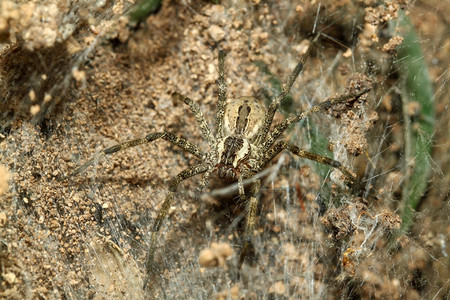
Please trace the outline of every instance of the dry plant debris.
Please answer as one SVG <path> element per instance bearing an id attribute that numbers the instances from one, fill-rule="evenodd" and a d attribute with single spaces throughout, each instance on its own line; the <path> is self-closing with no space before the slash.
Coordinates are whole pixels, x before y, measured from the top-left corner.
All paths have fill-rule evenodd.
<path id="1" fill-rule="evenodd" d="M 231 256 L 234 252 L 230 245 L 226 243 L 211 243 L 210 248 L 204 249 L 200 252 L 199 257 L 199 262 L 200 266 L 209 268 L 218 266 L 220 267 L 224 267 L 226 262 L 227 258 Z"/>

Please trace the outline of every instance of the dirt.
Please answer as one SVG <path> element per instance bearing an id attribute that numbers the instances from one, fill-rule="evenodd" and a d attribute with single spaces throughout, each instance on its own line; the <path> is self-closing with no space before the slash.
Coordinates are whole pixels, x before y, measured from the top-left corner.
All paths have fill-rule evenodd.
<path id="1" fill-rule="evenodd" d="M 7 299 L 61 298 L 134 299 L 441 299 L 449 298 L 449 155 L 448 90 L 449 4 L 441 1 L 392 1 L 381 7 L 377 1 L 281 1 L 267 5 L 261 1 L 222 1 L 220 5 L 205 1 L 165 1 L 161 8 L 133 29 L 123 17 L 132 4 L 120 1 L 96 6 L 66 6 L 60 1 L 48 1 L 40 5 L 9 1 L 0 10 L 0 91 L 2 96 L 0 134 L 0 297 Z M 200 177 L 189 178 L 180 185 L 159 234 L 155 262 L 146 291 L 142 289 L 152 226 L 167 193 L 169 179 L 200 160 L 163 140 L 122 151 L 99 161 L 78 176 L 58 181 L 104 148 L 154 132 L 167 131 L 180 135 L 204 149 L 208 147 L 188 106 L 171 99 L 176 91 L 198 103 L 211 127 L 215 129 L 219 48 L 226 50 L 225 71 L 229 99 L 251 94 L 267 103 L 276 95 L 315 35 L 312 31 L 324 33 L 273 123 L 279 123 L 288 115 L 311 108 L 314 104 L 356 88 L 355 83 L 374 82 L 370 94 L 331 113 L 320 112 L 287 131 L 283 138 L 309 151 L 332 156 L 365 181 L 364 191 L 349 188 L 343 175 L 286 153 L 276 157 L 268 175 L 264 177 L 252 254 L 238 274 L 237 267 L 244 236 L 245 204 L 232 192 L 220 197 L 213 193 L 225 185 L 214 175 L 204 195 L 197 194 Z M 388 31 L 388 22 L 397 20 L 399 11 L 407 11 L 419 35 L 435 93 L 436 124 L 430 165 L 434 169 L 426 192 L 421 199 L 412 229 L 399 236 L 401 187 L 407 175 L 403 166 L 404 110 L 409 117 L 417 116 L 420 107 L 402 107 L 397 91 L 399 75 L 393 66 L 402 39 Z M 321 136 L 325 141 L 323 149 L 315 149 Z"/>

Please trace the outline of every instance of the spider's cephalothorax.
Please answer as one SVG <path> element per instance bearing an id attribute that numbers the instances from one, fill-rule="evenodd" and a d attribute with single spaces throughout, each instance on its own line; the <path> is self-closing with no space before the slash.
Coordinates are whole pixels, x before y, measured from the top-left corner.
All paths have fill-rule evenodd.
<path id="1" fill-rule="evenodd" d="M 184 102 L 194 114 L 203 136 L 208 143 L 211 150 L 207 152 L 202 151 L 199 147 L 183 138 L 165 131 L 152 133 L 142 138 L 121 143 L 105 149 L 87 162 L 62 179 L 77 175 L 104 156 L 135 146 L 148 143 L 161 138 L 191 153 L 199 159 L 199 163 L 184 170 L 170 180 L 168 193 L 154 222 L 146 266 L 147 275 L 153 270 L 153 259 L 156 247 L 157 235 L 173 201 L 175 193 L 180 182 L 199 174 L 204 174 L 199 186 L 205 186 L 209 177 L 216 170 L 220 178 L 238 180 L 239 195 L 242 200 L 247 202 L 246 209 L 245 241 L 240 256 L 238 266 L 240 268 L 252 244 L 252 238 L 256 224 L 258 201 L 261 185 L 261 179 L 257 176 L 276 155 L 285 150 L 302 157 L 339 169 L 345 176 L 349 183 L 359 187 L 359 182 L 350 171 L 335 160 L 308 152 L 294 145 L 278 140 L 288 126 L 299 121 L 320 110 L 327 109 L 336 104 L 350 101 L 370 91 L 371 86 L 361 86 L 352 91 L 334 98 L 328 99 L 312 107 L 308 110 L 291 116 L 276 126 L 269 132 L 275 113 L 289 92 L 293 84 L 303 68 L 319 35 L 317 35 L 306 52 L 301 58 L 278 96 L 274 98 L 267 110 L 262 104 L 252 97 L 244 97 L 238 98 L 226 104 L 227 90 L 224 72 L 225 51 L 219 51 L 219 77 L 217 81 L 219 89 L 216 119 L 216 135 L 213 134 L 198 105 L 189 98 L 174 92 L 173 97 Z M 246 197 L 244 178 L 251 182 L 249 190 L 250 197 Z"/>
<path id="2" fill-rule="evenodd" d="M 257 158 L 258 150 L 253 143 L 256 136 L 263 123 L 263 121 L 266 111 L 257 99 L 250 97 L 242 97 L 228 103 L 225 108 L 224 119 L 224 137 L 217 144 L 218 160 L 216 167 L 218 171 L 219 178 L 237 180 L 239 176 L 244 171 L 251 171 L 252 167 L 249 163 L 251 159 Z"/>

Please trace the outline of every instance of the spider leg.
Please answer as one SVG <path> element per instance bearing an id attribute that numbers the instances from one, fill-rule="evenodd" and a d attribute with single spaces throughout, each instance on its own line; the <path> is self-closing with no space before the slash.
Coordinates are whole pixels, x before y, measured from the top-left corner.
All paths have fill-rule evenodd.
<path id="1" fill-rule="evenodd" d="M 144 144 L 149 143 L 159 138 L 166 140 L 174 144 L 200 158 L 204 157 L 204 153 L 196 145 L 191 143 L 182 137 L 178 137 L 170 133 L 166 132 L 157 132 L 149 134 L 143 138 L 137 139 L 132 140 L 118 144 L 103 150 L 88 161 L 84 164 L 77 168 L 70 174 L 68 176 L 60 177 L 58 180 L 62 181 L 73 176 L 75 176 L 83 172 L 87 168 L 91 165 L 98 161 L 105 156 L 120 151 L 133 147 Z"/>
<path id="2" fill-rule="evenodd" d="M 208 141 L 209 145 L 213 145 L 214 143 L 214 138 L 204 116 L 199 107 L 199 105 L 189 98 L 184 96 L 177 92 L 176 92 L 172 94 L 173 99 L 182 101 L 189 106 L 190 109 L 193 113 L 201 129 L 203 135 L 206 140 Z"/>
<path id="3" fill-rule="evenodd" d="M 244 202 L 246 200 L 245 191 L 243 180 L 244 179 L 242 175 L 238 177 L 238 189 L 240 200 L 240 201 Z"/>
<path id="4" fill-rule="evenodd" d="M 145 290 L 148 282 L 149 276 L 152 270 L 155 250 L 156 250 L 157 235 L 161 227 L 162 223 L 166 216 L 168 212 L 172 202 L 179 183 L 185 180 L 198 174 L 206 172 L 209 168 L 208 165 L 203 164 L 199 164 L 184 170 L 170 180 L 169 187 L 169 191 L 165 199 L 153 224 L 150 247 L 147 257 L 146 264 L 146 277 L 144 281 L 144 285 L 143 289 Z"/>
<path id="5" fill-rule="evenodd" d="M 248 255 L 251 250 L 253 246 L 253 236 L 256 224 L 258 203 L 259 203 L 259 195 L 261 187 L 261 179 L 254 179 L 251 190 L 251 195 L 247 205 L 246 211 L 247 211 L 245 231 L 244 244 L 241 251 L 238 264 L 238 269 L 242 269 L 241 268 L 246 256 Z"/>
<path id="6" fill-rule="evenodd" d="M 266 154 L 261 163 L 259 167 L 262 168 L 274 158 L 278 154 L 283 150 L 287 150 L 296 155 L 307 159 L 312 160 L 317 162 L 337 169 L 341 171 L 345 176 L 351 185 L 363 190 L 362 186 L 358 179 L 346 168 L 339 162 L 337 161 L 314 153 L 308 152 L 294 145 L 281 141 L 274 145 Z"/>
<path id="7" fill-rule="evenodd" d="M 274 117 L 275 113 L 279 107 L 281 102 L 285 99 L 295 81 L 301 72 L 311 53 L 314 45 L 317 41 L 320 35 L 319 33 L 310 44 L 305 54 L 303 54 L 293 71 L 288 80 L 282 87 L 282 91 L 271 103 L 266 114 L 263 124 L 260 130 L 256 139 L 256 143 L 261 144 L 265 139 L 268 133 Z"/>
<path id="8" fill-rule="evenodd" d="M 199 189 L 198 189 L 200 193 L 202 192 L 204 188 L 208 185 L 208 180 L 211 174 L 214 172 L 215 168 L 213 167 L 211 167 L 204 173 L 199 185 Z"/>
<path id="9" fill-rule="evenodd" d="M 371 88 L 367 88 L 360 91 L 353 93 L 344 94 L 337 97 L 328 99 L 314 106 L 306 111 L 290 117 L 285 120 L 281 123 L 277 125 L 263 144 L 263 152 L 267 151 L 274 143 L 278 138 L 286 129 L 290 125 L 299 121 L 321 110 L 327 109 L 337 104 L 345 102 L 351 99 L 359 97 L 368 92 Z"/>
<path id="10" fill-rule="evenodd" d="M 219 77 L 217 81 L 217 84 L 219 88 L 218 100 L 216 116 L 216 128 L 217 132 L 216 134 L 219 139 L 223 138 L 223 125 L 224 119 L 225 109 L 227 94 L 227 89 L 224 72 L 224 62 L 226 54 L 224 50 L 220 50 L 218 55 L 219 73 Z"/>

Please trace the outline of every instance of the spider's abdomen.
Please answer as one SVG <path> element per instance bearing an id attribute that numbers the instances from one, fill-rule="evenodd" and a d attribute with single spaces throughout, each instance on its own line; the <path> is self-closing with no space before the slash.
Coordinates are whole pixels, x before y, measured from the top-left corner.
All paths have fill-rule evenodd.
<path id="1" fill-rule="evenodd" d="M 226 105 L 224 117 L 224 136 L 242 136 L 251 141 L 257 134 L 263 123 L 265 114 L 266 113 L 265 108 L 257 99 L 250 97 L 242 97 L 232 101 Z"/>
<path id="2" fill-rule="evenodd" d="M 236 179 L 238 174 L 240 171 L 241 164 L 247 160 L 248 160 L 251 154 L 251 148 L 249 142 L 245 139 L 241 137 L 231 136 L 227 136 L 219 142 L 218 147 L 219 162 L 217 163 L 218 174 L 220 178 Z"/>

